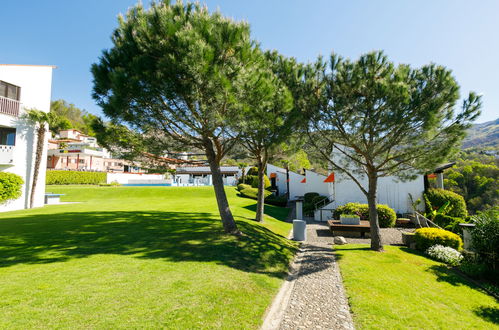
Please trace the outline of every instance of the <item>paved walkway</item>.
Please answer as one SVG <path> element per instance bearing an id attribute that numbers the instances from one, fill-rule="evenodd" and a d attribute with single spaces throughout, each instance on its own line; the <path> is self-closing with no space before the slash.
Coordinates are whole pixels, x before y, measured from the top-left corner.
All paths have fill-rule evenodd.
<path id="1" fill-rule="evenodd" d="M 332 251 L 332 235 L 322 235 L 323 224 L 312 223 L 307 225 L 307 241 L 302 244 L 301 249 L 295 262 L 296 273 L 286 282 L 281 291 L 289 290 L 288 294 L 280 292 L 273 305 L 280 304 L 280 310 L 274 316 L 274 322 L 265 322 L 263 329 L 354 329 L 353 324 L 340 273 Z"/>

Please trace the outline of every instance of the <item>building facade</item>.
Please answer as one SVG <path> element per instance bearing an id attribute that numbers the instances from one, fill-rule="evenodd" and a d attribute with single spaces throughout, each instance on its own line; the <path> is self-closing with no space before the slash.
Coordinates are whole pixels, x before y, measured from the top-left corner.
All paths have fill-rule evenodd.
<path id="1" fill-rule="evenodd" d="M 27 121 L 23 116 L 27 109 L 35 109 L 47 112 L 50 110 L 52 75 L 53 66 L 23 65 L 16 65 L 0 64 L 0 171 L 13 173 L 22 177 L 24 181 L 22 189 L 22 196 L 16 200 L 9 201 L 4 204 L 0 205 L 0 212 L 28 208 L 30 197 L 34 170 L 36 137 L 35 132 L 36 128 L 34 124 Z M 47 142 L 45 140 L 42 161 L 40 167 L 34 202 L 35 207 L 43 206 L 45 190 L 45 175 L 47 148 Z"/>

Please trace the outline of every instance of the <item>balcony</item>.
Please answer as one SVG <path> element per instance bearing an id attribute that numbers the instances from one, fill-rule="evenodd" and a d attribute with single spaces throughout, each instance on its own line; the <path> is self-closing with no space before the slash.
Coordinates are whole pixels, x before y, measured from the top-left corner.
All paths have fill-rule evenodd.
<path id="1" fill-rule="evenodd" d="M 20 106 L 20 102 L 16 100 L 0 96 L 0 112 L 1 114 L 5 114 L 17 117 L 19 116 Z"/>
<path id="2" fill-rule="evenodd" d="M 0 145 L 0 165 L 14 165 L 13 161 L 14 155 L 14 148 L 16 147 L 9 145 Z"/>

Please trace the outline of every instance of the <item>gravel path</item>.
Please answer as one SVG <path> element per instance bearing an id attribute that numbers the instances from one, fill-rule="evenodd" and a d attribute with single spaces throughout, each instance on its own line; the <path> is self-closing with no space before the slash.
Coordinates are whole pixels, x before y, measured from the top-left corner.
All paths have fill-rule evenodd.
<path id="1" fill-rule="evenodd" d="M 322 225 L 311 224 L 307 226 L 307 241 L 303 244 L 295 262 L 299 268 L 291 294 L 278 329 L 354 329 L 352 318 L 343 286 L 340 272 L 334 257 L 331 244 L 332 240 L 317 234 L 322 229 Z"/>

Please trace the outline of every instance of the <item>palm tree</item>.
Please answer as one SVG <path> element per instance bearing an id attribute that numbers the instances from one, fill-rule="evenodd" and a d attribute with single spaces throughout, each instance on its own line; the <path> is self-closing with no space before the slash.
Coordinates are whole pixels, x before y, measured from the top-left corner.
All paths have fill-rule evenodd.
<path id="1" fill-rule="evenodd" d="M 25 117 L 27 120 L 33 123 L 37 126 L 36 131 L 37 140 L 36 143 L 36 154 L 34 167 L 34 171 L 31 190 L 30 201 L 30 208 L 33 208 L 36 188 L 43 152 L 44 143 L 45 139 L 45 135 L 47 131 L 47 124 L 50 126 L 56 119 L 52 113 L 49 113 L 35 109 L 31 109 L 26 111 Z"/>

